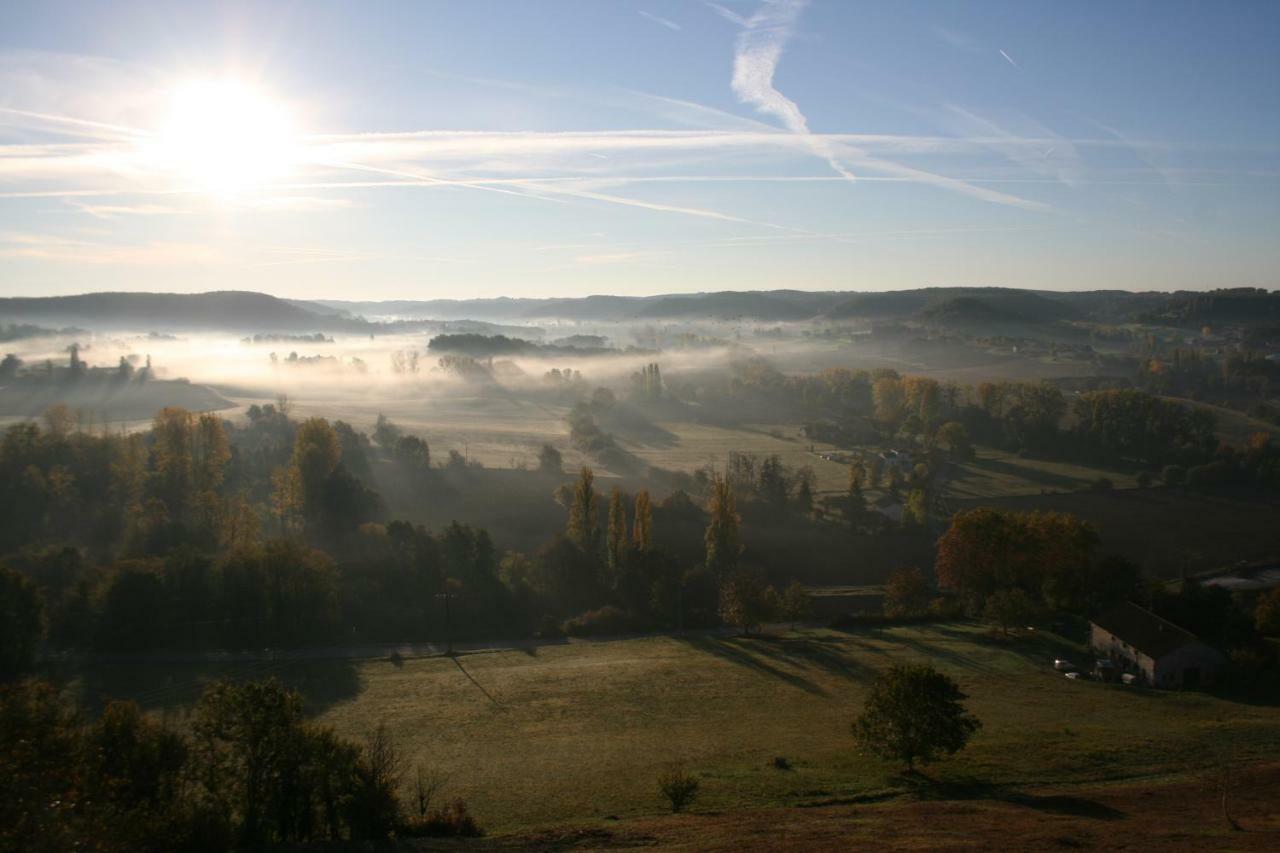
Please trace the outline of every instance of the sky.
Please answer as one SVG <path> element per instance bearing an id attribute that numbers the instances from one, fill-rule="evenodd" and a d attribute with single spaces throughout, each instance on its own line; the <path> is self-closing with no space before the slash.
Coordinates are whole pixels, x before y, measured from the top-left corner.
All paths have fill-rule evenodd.
<path id="1" fill-rule="evenodd" d="M 177 3 L 0 0 L 0 296 L 65 294 L 102 290 L 258 290 L 286 297 L 365 300 L 663 293 L 738 289 L 881 290 L 951 285 L 1070 289 L 1166 290 L 1280 286 L 1280 4 L 1265 2 L 940 2 L 611 0 Z"/>

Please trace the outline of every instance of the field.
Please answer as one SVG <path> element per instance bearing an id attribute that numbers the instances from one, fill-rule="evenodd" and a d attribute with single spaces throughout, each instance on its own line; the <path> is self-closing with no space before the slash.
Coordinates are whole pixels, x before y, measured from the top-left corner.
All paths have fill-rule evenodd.
<path id="1" fill-rule="evenodd" d="M 231 675 L 259 677 L 273 672 L 304 690 L 316 718 L 355 738 L 385 721 L 408 758 L 447 773 L 449 795 L 463 796 L 489 831 L 499 835 L 570 825 L 587 829 L 661 815 L 654 779 L 664 767 L 678 762 L 699 776 L 703 790 L 695 810 L 702 813 L 826 806 L 891 799 L 912 792 L 918 782 L 855 750 L 848 729 L 874 674 L 896 661 L 929 660 L 958 680 L 985 726 L 966 752 L 929 770 L 943 790 L 966 791 L 961 799 L 1008 799 L 1025 789 L 1166 780 L 1213 763 L 1214 749 L 1229 741 L 1242 764 L 1280 760 L 1280 709 L 1232 703 L 1205 695 L 1149 692 L 1064 679 L 1047 665 L 1052 656 L 1082 652 L 1049 634 L 1005 640 L 973 625 L 942 625 L 854 634 L 815 629 L 751 639 L 708 634 L 544 645 L 464 654 L 457 659 L 410 656 L 398 664 L 386 659 L 206 664 L 99 663 L 79 686 L 91 702 L 105 694 L 138 697 L 157 713 L 181 714 L 204 678 Z M 777 770 L 771 762 L 785 756 L 791 769 Z"/>
<path id="2" fill-rule="evenodd" d="M 970 463 L 951 465 L 948 469 L 945 493 L 948 497 L 960 499 L 1042 494 L 1048 492 L 1079 491 L 1088 488 L 1093 481 L 1103 478 L 1110 479 L 1116 488 L 1130 488 L 1136 485 L 1133 474 L 1078 464 L 1019 457 L 1014 454 L 985 448 L 978 451 L 976 460 Z"/>

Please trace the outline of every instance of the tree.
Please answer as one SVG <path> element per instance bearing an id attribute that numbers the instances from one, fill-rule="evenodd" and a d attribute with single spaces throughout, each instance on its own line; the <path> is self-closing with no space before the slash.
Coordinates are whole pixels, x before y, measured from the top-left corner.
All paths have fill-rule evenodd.
<path id="1" fill-rule="evenodd" d="M 916 529 L 923 528 L 928 520 L 928 506 L 927 495 L 924 489 L 916 488 L 909 492 L 903 508 L 902 520 L 904 527 Z"/>
<path id="2" fill-rule="evenodd" d="M 1019 587 L 995 591 L 987 599 L 984 610 L 986 620 L 999 625 L 1004 635 L 1008 636 L 1011 627 L 1025 624 L 1033 615 L 1035 610 L 1034 601 Z"/>
<path id="3" fill-rule="evenodd" d="M 936 572 L 940 586 L 960 592 L 975 604 L 984 602 L 988 596 L 999 590 L 1018 587 L 1032 595 L 1043 595 L 1055 606 L 1066 606 L 1078 609 L 1080 579 L 1086 577 L 1098 539 L 1095 529 L 1074 515 L 1058 513 L 1020 513 L 987 508 L 981 508 L 955 514 L 949 528 L 937 543 Z"/>
<path id="4" fill-rule="evenodd" d="M 960 704 L 967 698 L 955 682 L 929 664 L 904 664 L 894 666 L 876 679 L 866 700 L 863 712 L 853 723 L 852 732 L 861 750 L 888 760 L 904 762 L 908 771 L 913 771 L 917 761 L 928 764 L 942 754 L 951 755 L 964 748 L 982 724 Z"/>
<path id="5" fill-rule="evenodd" d="M 583 466 L 571 500 L 567 531 L 568 538 L 586 553 L 594 555 L 598 552 L 600 532 L 597 516 L 597 498 L 593 487 L 594 475 L 591 468 Z"/>
<path id="6" fill-rule="evenodd" d="M 167 407 L 157 413 L 153 422 L 151 459 L 154 493 L 164 504 L 170 517 L 176 520 L 185 519 L 194 497 L 194 423 L 192 414 L 183 408 Z"/>
<path id="7" fill-rule="evenodd" d="M 633 546 L 636 551 L 642 554 L 649 552 L 652 548 L 652 509 L 650 496 L 647 490 L 641 490 L 635 495 L 634 519 L 632 529 Z"/>
<path id="8" fill-rule="evenodd" d="M 771 616 L 776 593 L 766 584 L 760 573 L 752 570 L 736 570 L 721 582 L 719 609 L 721 619 L 726 623 L 740 627 L 745 636 Z"/>
<path id="9" fill-rule="evenodd" d="M 809 466 L 803 466 L 796 471 L 794 479 L 795 483 L 795 502 L 797 509 L 806 514 L 812 512 L 814 497 L 814 490 L 816 479 L 815 471 Z"/>
<path id="10" fill-rule="evenodd" d="M 812 602 L 809 594 L 803 585 L 798 581 L 794 581 L 785 589 L 780 602 L 782 615 L 791 622 L 794 631 L 795 624 L 808 618 L 812 611 Z"/>
<path id="11" fill-rule="evenodd" d="M 890 573 L 885 585 L 884 613 L 888 618 L 899 619 L 917 617 L 927 610 L 930 597 L 930 586 L 923 572 L 917 568 L 899 568 Z"/>
<path id="12" fill-rule="evenodd" d="M 387 418 L 382 412 L 378 414 L 372 440 L 382 448 L 389 450 L 395 446 L 402 434 L 401 429 Z"/>
<path id="13" fill-rule="evenodd" d="M 714 476 L 711 485 L 710 519 L 704 538 L 706 549 L 706 567 L 714 578 L 724 578 L 736 570 L 742 549 L 739 539 L 739 528 L 740 518 L 736 510 L 736 503 L 732 487 L 726 479 Z"/>
<path id="14" fill-rule="evenodd" d="M 543 444 L 538 456 L 539 469 L 542 473 L 547 474 L 559 475 L 563 472 L 562 461 L 562 456 L 559 450 L 550 444 Z"/>
<path id="15" fill-rule="evenodd" d="M 606 546 L 606 563 L 612 578 L 616 579 L 621 572 L 625 562 L 628 540 L 625 499 L 619 488 L 613 488 L 610 497 Z"/>
<path id="16" fill-rule="evenodd" d="M 34 663 L 37 648 L 44 631 L 45 623 L 44 604 L 38 588 L 27 576 L 0 565 L 0 681 L 8 681 L 30 670 Z"/>
<path id="17" fill-rule="evenodd" d="M 789 486 L 780 456 L 773 454 L 763 459 L 760 464 L 757 487 L 760 495 L 768 502 L 778 508 L 784 507 L 787 502 L 789 493 Z"/>
<path id="18" fill-rule="evenodd" d="M 325 418 L 310 418 L 301 424 L 296 434 L 290 468 L 296 471 L 303 514 L 310 521 L 318 520 L 322 507 L 326 481 L 338 466 L 341 460 L 341 445 L 336 432 Z"/>
<path id="19" fill-rule="evenodd" d="M 1259 633 L 1265 636 L 1280 636 L 1280 587 L 1275 587 L 1261 596 L 1256 606 L 1254 613 L 1255 624 Z"/>
<path id="20" fill-rule="evenodd" d="M 975 455 L 973 446 L 968 434 L 963 425 L 955 421 L 949 421 L 940 427 L 937 434 L 938 441 L 945 445 L 953 459 L 959 461 L 972 461 Z"/>

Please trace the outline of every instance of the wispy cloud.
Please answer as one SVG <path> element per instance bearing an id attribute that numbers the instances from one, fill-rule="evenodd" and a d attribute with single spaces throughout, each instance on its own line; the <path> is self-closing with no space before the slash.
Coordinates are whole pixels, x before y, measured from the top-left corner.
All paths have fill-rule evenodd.
<path id="1" fill-rule="evenodd" d="M 807 4 L 807 0 L 766 0 L 755 13 L 744 21 L 737 39 L 732 76 L 732 90 L 741 102 L 754 106 L 758 111 L 778 118 L 786 129 L 805 138 L 815 153 L 824 158 L 836 172 L 851 180 L 855 179 L 854 174 L 834 156 L 834 151 L 821 139 L 811 135 L 807 119 L 795 102 L 781 93 L 774 85 L 774 77 L 786 43 L 791 39 L 794 23 Z"/>
<path id="2" fill-rule="evenodd" d="M 684 28 L 679 24 L 669 19 L 657 15 L 644 10 L 638 10 L 638 14 L 642 17 L 650 21 L 673 31 L 680 31 Z"/>

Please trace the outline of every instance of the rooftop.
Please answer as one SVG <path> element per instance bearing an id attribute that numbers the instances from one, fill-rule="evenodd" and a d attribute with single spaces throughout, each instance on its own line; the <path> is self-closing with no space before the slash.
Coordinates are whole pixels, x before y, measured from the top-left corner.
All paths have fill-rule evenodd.
<path id="1" fill-rule="evenodd" d="M 1125 603 L 1093 619 L 1093 623 L 1114 635 L 1135 649 L 1155 659 L 1162 657 L 1189 643 L 1198 640 L 1194 634 L 1133 603 Z"/>

